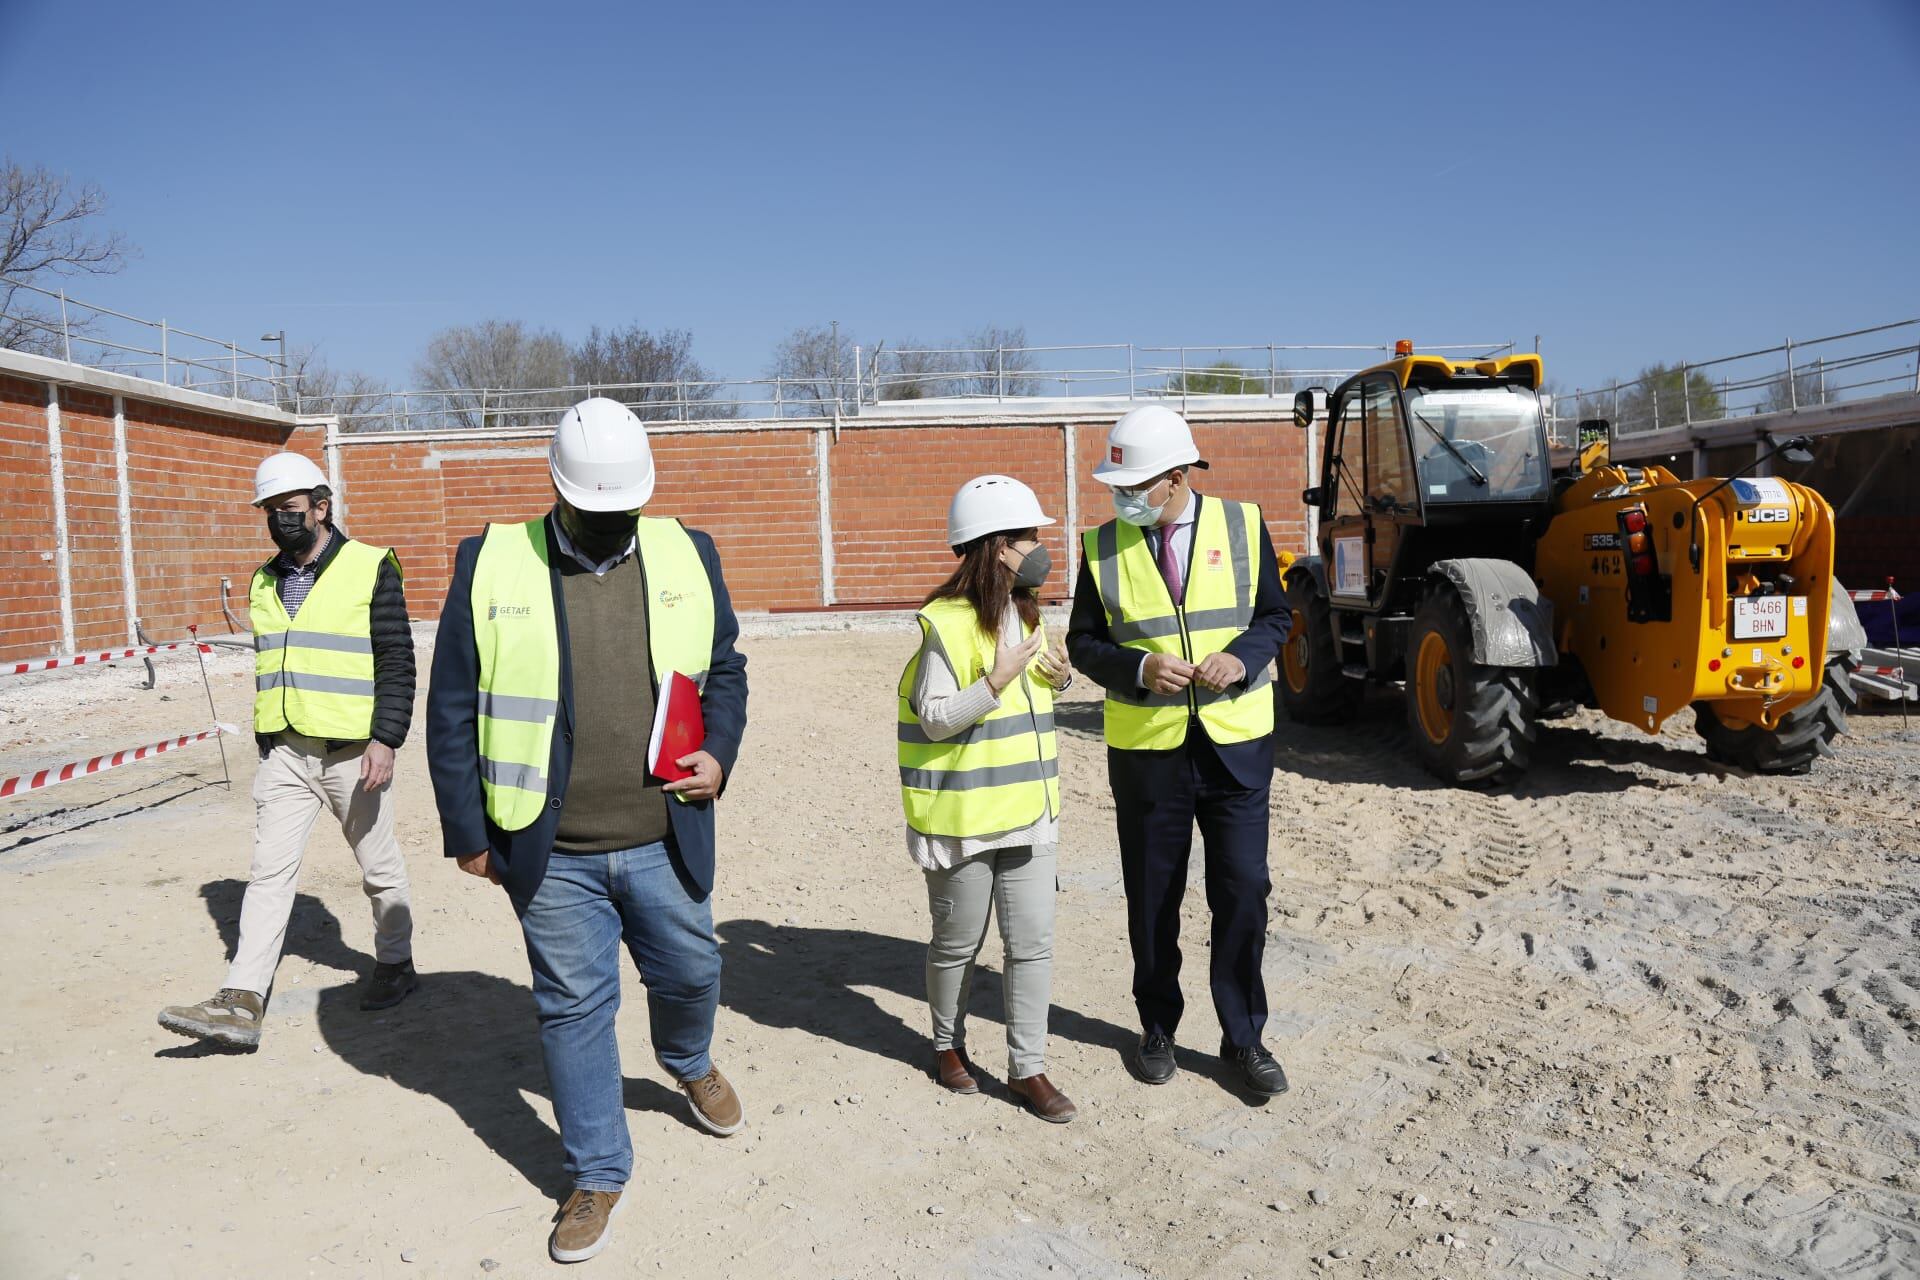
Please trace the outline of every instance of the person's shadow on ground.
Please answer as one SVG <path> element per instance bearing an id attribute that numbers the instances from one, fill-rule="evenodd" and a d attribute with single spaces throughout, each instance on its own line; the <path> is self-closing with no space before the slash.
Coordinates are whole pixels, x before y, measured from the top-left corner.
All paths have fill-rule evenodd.
<path id="1" fill-rule="evenodd" d="M 318 898 L 297 894 L 284 952 L 348 973 L 350 980 L 318 990 L 317 999 L 297 988 L 277 989 L 270 998 L 262 1037 L 276 1035 L 275 1004 L 283 1010 L 310 1007 L 324 1043 L 354 1068 L 442 1102 L 484 1143 L 543 1193 L 558 1200 L 569 1191 L 558 1134 L 526 1098 L 548 1092 L 530 987 L 479 971 L 423 971 L 419 988 L 396 1008 L 370 1013 L 359 1008 L 360 991 L 374 958 L 344 943 L 338 919 Z M 201 894 L 231 954 L 236 943 L 239 908 L 245 881 L 219 880 L 202 885 Z M 681 1093 L 654 1079 L 625 1078 L 626 1108 L 664 1112 L 692 1128 Z M 378 1142 L 378 1126 L 367 1129 L 368 1142 Z"/>
<path id="2" fill-rule="evenodd" d="M 297 894 L 283 952 L 353 975 L 333 986 L 283 989 L 270 994 L 263 1037 L 284 1032 L 276 1023 L 310 1009 L 324 1042 L 353 1068 L 442 1102 L 484 1143 L 543 1193 L 557 1200 L 567 1193 L 559 1135 L 526 1099 L 548 1094 L 531 991 L 527 985 L 478 971 L 424 971 L 419 989 L 396 1008 L 371 1013 L 358 1009 L 361 988 L 374 959 L 344 942 L 337 916 L 315 897 Z M 765 1028 L 802 1030 L 925 1072 L 931 1059 L 930 1036 L 884 1010 L 864 987 L 892 991 L 923 1007 L 925 942 L 854 930 L 774 925 L 755 919 L 736 919 L 717 926 L 723 963 L 722 1003 Z M 1122 1026 L 1055 1005 L 1049 1033 L 1126 1055 L 1136 1037 Z M 1001 1039 L 980 1020 L 1005 1025 L 999 972 L 983 963 L 976 969 L 969 1016 L 973 1043 L 983 1051 Z M 224 879 L 207 882 L 199 891 L 230 955 L 235 947 L 244 881 Z M 624 1079 L 626 1108 L 664 1112 L 692 1129 L 687 1103 L 677 1090 L 655 1079 Z M 161 1050 L 161 1058 L 198 1057 L 215 1050 L 196 1043 Z M 631 973 L 623 975 L 624 994 L 643 1000 L 643 990 Z M 378 1126 L 371 1126 L 366 1140 L 378 1143 Z"/>
<path id="3" fill-rule="evenodd" d="M 926 1072 L 932 1061 L 931 1039 L 924 1020 L 912 1027 L 884 1009 L 865 989 L 879 988 L 907 997 L 924 1012 L 926 942 L 849 929 L 778 926 L 758 919 L 735 919 L 716 926 L 724 962 L 722 1000 L 730 1009 L 766 1027 L 800 1029 Z M 997 943 L 990 937 L 973 976 L 967 1019 L 968 1055 L 978 1065 L 1004 1062 L 1001 1031 L 985 1023 L 1006 1024 L 1000 972 L 984 962 Z M 1049 1034 L 1127 1055 L 1138 1037 L 1126 1028 L 1055 1004 L 1050 1013 Z"/>

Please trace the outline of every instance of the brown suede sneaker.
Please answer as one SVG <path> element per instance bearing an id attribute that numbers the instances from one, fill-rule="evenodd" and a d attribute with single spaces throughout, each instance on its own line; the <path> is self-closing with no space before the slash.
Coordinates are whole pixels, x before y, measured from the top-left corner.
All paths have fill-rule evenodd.
<path id="1" fill-rule="evenodd" d="M 264 1009 L 262 997 L 257 993 L 237 989 L 223 988 L 213 997 L 194 1006 L 173 1006 L 162 1010 L 157 1018 L 161 1026 L 178 1034 L 239 1048 L 256 1048 L 259 1042 Z"/>
<path id="2" fill-rule="evenodd" d="M 622 1204 L 623 1193 L 576 1189 L 565 1203 L 550 1238 L 550 1255 L 556 1262 L 567 1263 L 585 1261 L 599 1254 L 611 1240 L 611 1220 Z"/>
<path id="3" fill-rule="evenodd" d="M 711 1133 L 720 1136 L 728 1136 L 738 1131 L 744 1123 L 743 1108 L 734 1090 L 716 1066 L 704 1078 L 680 1082 L 680 1087 L 689 1096 L 695 1121 Z"/>
<path id="4" fill-rule="evenodd" d="M 1043 1073 L 1028 1077 L 1008 1079 L 1008 1087 L 1033 1114 L 1046 1121 L 1058 1124 L 1068 1123 L 1077 1117 L 1077 1109 L 1067 1096 L 1052 1085 Z"/>

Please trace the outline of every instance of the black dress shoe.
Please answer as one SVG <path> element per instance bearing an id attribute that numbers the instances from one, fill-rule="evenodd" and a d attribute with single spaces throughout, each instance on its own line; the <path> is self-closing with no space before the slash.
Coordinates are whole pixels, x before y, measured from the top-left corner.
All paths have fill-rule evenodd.
<path id="1" fill-rule="evenodd" d="M 1220 1057 L 1237 1067 L 1247 1088 L 1255 1094 L 1270 1097 L 1286 1092 L 1290 1085 L 1281 1064 L 1262 1044 L 1257 1044 L 1238 1049 L 1222 1044 Z"/>
<path id="2" fill-rule="evenodd" d="M 1139 1077 L 1146 1083 L 1157 1085 L 1166 1083 L 1174 1076 L 1176 1069 L 1174 1044 L 1170 1036 L 1157 1033 L 1144 1035 L 1136 1050 L 1133 1064 Z"/>
<path id="3" fill-rule="evenodd" d="M 359 1007 L 364 1011 L 374 1011 L 390 1008 L 398 1004 L 418 986 L 418 976 L 411 959 L 400 962 L 378 962 L 363 992 Z"/>

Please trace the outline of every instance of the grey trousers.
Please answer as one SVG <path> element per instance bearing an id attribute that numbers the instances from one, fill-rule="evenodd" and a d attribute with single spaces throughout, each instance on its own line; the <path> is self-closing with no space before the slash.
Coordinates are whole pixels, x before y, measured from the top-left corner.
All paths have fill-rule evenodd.
<path id="1" fill-rule="evenodd" d="M 979 854 L 949 869 L 925 869 L 933 929 L 925 968 L 935 1050 L 953 1049 L 964 1043 L 964 1023 L 975 961 L 985 939 L 990 914 L 997 915 L 1004 948 L 1003 985 L 1010 1076 L 1024 1078 L 1045 1073 L 1045 1045 L 1050 1005 L 1056 862 L 1054 845 L 1011 847 Z"/>

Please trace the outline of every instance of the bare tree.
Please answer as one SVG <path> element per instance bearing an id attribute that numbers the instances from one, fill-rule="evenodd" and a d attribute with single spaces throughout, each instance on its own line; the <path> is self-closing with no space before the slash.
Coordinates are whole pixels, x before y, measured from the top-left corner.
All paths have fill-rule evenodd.
<path id="1" fill-rule="evenodd" d="M 1828 396 L 1823 369 L 1815 367 L 1798 370 L 1790 377 L 1784 370 L 1768 384 L 1760 412 L 1776 412 L 1813 407 L 1826 403 Z"/>
<path id="2" fill-rule="evenodd" d="M 571 356 L 565 341 L 553 331 L 531 329 L 520 321 L 489 320 L 442 330 L 431 339 L 415 368 L 415 379 L 424 389 L 441 391 L 447 424 L 465 427 L 525 426 L 549 420 L 568 400 L 567 386 Z"/>
<path id="3" fill-rule="evenodd" d="M 925 348 L 916 339 L 904 339 L 890 354 L 876 349 L 872 383 L 880 401 L 902 401 L 926 399 L 946 394 L 944 383 L 951 375 L 952 361 L 942 352 Z"/>
<path id="4" fill-rule="evenodd" d="M 0 158 L 0 346 L 49 354 L 61 354 L 60 310 L 17 286 L 25 283 L 45 289 L 70 276 L 119 272 L 130 250 L 119 232 L 97 232 L 94 221 L 107 206 L 103 193 L 94 185 L 76 183 L 39 165 L 30 169 L 8 158 Z"/>
<path id="5" fill-rule="evenodd" d="M 655 333 L 634 325 L 603 331 L 596 324 L 571 351 L 571 382 L 635 407 L 644 420 L 707 419 L 732 416 L 735 406 L 719 397 L 718 378 L 692 356 L 692 337 L 686 330 L 666 329 Z"/>
<path id="6" fill-rule="evenodd" d="M 1032 372 L 1038 366 L 1034 353 L 1028 349 L 1024 326 L 1005 327 L 990 325 L 970 332 L 960 345 L 965 349 L 954 362 L 957 371 L 972 375 L 954 380 L 955 394 L 979 396 L 1021 396 L 1038 394 L 1045 380 Z"/>
<path id="7" fill-rule="evenodd" d="M 796 329 L 776 347 L 765 376 L 783 380 L 779 392 L 785 414 L 795 416 L 832 416 L 837 402 L 843 406 L 855 397 L 855 373 L 851 341 L 828 326 Z"/>

